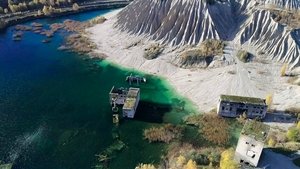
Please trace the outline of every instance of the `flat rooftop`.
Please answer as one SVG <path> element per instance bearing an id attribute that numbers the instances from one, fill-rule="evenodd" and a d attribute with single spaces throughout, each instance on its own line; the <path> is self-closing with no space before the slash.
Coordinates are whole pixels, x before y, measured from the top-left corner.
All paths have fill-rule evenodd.
<path id="1" fill-rule="evenodd" d="M 137 100 L 136 98 L 126 98 L 123 108 L 124 109 L 133 109 Z"/>
<path id="2" fill-rule="evenodd" d="M 138 88 L 129 88 L 129 90 L 127 94 L 127 97 L 130 98 L 136 98 L 138 95 L 140 89 Z"/>
<path id="3" fill-rule="evenodd" d="M 271 128 L 267 125 L 261 122 L 253 120 L 247 120 L 247 121 L 244 126 L 241 132 L 242 135 L 246 135 L 247 136 L 252 137 L 256 140 L 261 141 L 265 141 L 265 140 L 267 137 L 268 133 L 270 129 Z"/>
<path id="4" fill-rule="evenodd" d="M 266 105 L 265 100 L 265 99 L 258 98 L 252 97 L 237 96 L 233 95 L 220 95 L 220 96 L 221 101 L 234 102 L 238 103 L 253 104 L 262 105 Z"/>

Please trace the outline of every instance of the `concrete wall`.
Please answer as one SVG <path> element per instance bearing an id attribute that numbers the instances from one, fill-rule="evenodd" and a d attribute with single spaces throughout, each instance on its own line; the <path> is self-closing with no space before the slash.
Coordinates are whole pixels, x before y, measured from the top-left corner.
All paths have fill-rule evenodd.
<path id="1" fill-rule="evenodd" d="M 264 145 L 263 143 L 256 140 L 251 137 L 243 135 L 241 135 L 239 139 L 235 154 L 235 160 L 240 163 L 248 164 L 256 167 L 258 164 Z"/>
<path id="2" fill-rule="evenodd" d="M 245 112 L 248 118 L 264 118 L 266 114 L 267 110 L 267 106 L 265 105 L 246 104 L 241 103 L 237 103 L 221 101 L 218 104 L 218 108 L 217 108 L 219 116 L 230 117 L 238 117 L 238 116 L 243 114 L 243 112 Z"/>

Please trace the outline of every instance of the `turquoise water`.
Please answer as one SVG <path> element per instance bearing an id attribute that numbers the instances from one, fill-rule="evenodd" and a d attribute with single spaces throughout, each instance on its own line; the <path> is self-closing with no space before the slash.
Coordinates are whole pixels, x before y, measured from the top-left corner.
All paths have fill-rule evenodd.
<path id="1" fill-rule="evenodd" d="M 88 169 L 97 164 L 95 155 L 100 153 L 113 143 L 112 130 L 119 132 L 120 138 L 126 145 L 125 149 L 118 153 L 109 164 L 109 168 L 118 169 L 131 169 L 140 162 L 149 163 L 158 163 L 165 149 L 164 144 L 150 144 L 142 138 L 143 129 L 155 124 L 166 122 L 180 123 L 182 117 L 190 111 L 190 104 L 174 92 L 165 81 L 153 76 L 145 75 L 148 79 L 148 84 L 141 86 L 141 101 L 135 120 L 124 120 L 117 129 L 113 126 L 110 106 L 108 100 L 108 93 L 112 86 L 121 87 L 128 87 L 124 80 L 127 75 L 138 72 L 130 69 L 119 68 L 107 62 L 96 59 L 89 59 L 85 56 L 80 56 L 76 54 L 57 50 L 63 40 L 62 36 L 55 36 L 49 44 L 40 43 L 45 37 L 28 32 L 24 33 L 23 41 L 17 42 L 12 41 L 13 26 L 5 32 L 0 34 L 0 161 L 13 163 L 13 169 Z M 108 12 L 108 10 L 102 10 L 73 15 L 56 19 L 42 19 L 34 21 L 45 25 L 69 19 L 83 21 Z M 64 31 L 57 34 L 64 35 Z"/>

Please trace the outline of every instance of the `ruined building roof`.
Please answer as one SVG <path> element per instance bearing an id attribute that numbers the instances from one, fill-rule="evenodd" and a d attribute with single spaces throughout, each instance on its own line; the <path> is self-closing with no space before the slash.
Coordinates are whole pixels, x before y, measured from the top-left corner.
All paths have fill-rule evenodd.
<path id="1" fill-rule="evenodd" d="M 266 105 L 265 100 L 265 99 L 258 98 L 252 97 L 237 96 L 231 95 L 221 95 L 220 97 L 221 101 L 235 102 L 238 103 L 253 104 L 262 105 Z"/>

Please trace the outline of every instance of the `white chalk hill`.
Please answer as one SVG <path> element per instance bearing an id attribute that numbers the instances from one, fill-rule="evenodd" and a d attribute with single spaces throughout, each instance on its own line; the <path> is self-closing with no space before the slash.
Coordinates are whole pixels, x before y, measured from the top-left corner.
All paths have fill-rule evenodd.
<path id="1" fill-rule="evenodd" d="M 136 0 L 119 13 L 116 25 L 125 31 L 136 34 L 144 34 L 151 35 L 152 38 L 156 40 L 161 40 L 166 43 L 171 43 L 172 45 L 195 44 L 206 39 L 227 39 L 229 30 L 231 29 L 234 22 L 229 3 L 210 5 L 203 2 L 205 0 Z"/>
<path id="2" fill-rule="evenodd" d="M 172 45 L 196 44 L 207 39 L 219 39 L 227 41 L 233 41 L 239 44 L 249 44 L 264 52 L 273 59 L 278 61 L 290 63 L 294 67 L 300 65 L 299 46 L 300 30 L 291 30 L 287 27 L 278 23 L 273 20 L 270 13 L 266 7 L 275 6 L 276 8 L 295 9 L 300 9 L 300 0 L 267 0 L 262 2 L 258 2 L 254 0 L 215 0 L 214 4 L 210 5 L 204 0 L 135 0 L 118 14 L 115 26 L 123 31 L 133 34 L 146 36 L 148 38 Z"/>

